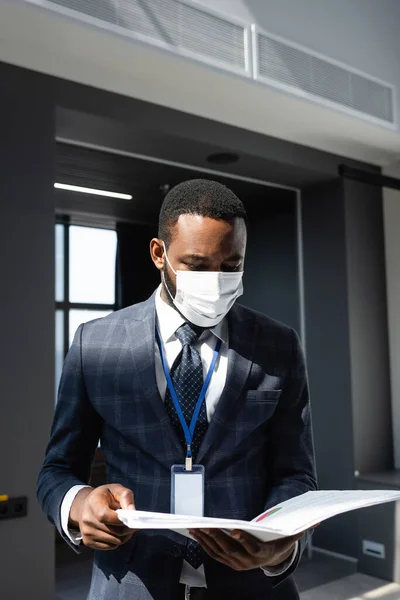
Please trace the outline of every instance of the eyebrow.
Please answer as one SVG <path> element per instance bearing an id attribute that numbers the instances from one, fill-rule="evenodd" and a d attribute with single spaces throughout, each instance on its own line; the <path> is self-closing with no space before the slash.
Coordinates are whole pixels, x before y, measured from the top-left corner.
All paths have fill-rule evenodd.
<path id="1" fill-rule="evenodd" d="M 227 259 L 228 262 L 233 261 L 239 261 L 243 260 L 244 256 L 238 253 L 235 254 L 231 256 Z"/>
<path id="2" fill-rule="evenodd" d="M 182 260 L 186 260 L 203 261 L 208 262 L 209 258 L 203 255 L 193 253 L 191 254 L 187 254 L 183 256 L 182 255 Z M 243 260 L 243 256 L 240 254 L 235 254 L 231 256 L 224 262 L 238 261 Z"/>

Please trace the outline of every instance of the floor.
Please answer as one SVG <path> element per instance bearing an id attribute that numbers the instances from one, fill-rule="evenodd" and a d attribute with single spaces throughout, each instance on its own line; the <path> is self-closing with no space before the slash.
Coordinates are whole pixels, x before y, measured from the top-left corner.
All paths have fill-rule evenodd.
<path id="1" fill-rule="evenodd" d="M 309 590 L 301 594 L 301 600 L 400 600 L 400 585 L 379 580 L 360 573 L 355 574 Z"/>
<path id="2" fill-rule="evenodd" d="M 301 600 L 400 600 L 400 585 L 379 580 L 356 572 L 356 565 L 352 563 L 314 552 L 311 560 L 305 558 L 296 573 L 296 579 L 301 595 Z M 76 555 L 66 544 L 57 544 L 56 588 L 57 592 L 56 600 L 85 600 L 89 587 L 91 568 L 91 551 L 86 551 L 81 555 Z"/>
<path id="3" fill-rule="evenodd" d="M 63 542 L 56 544 L 56 600 L 85 600 L 89 588 L 91 572 L 92 554 L 90 550 L 85 549 L 83 553 L 78 555 Z"/>

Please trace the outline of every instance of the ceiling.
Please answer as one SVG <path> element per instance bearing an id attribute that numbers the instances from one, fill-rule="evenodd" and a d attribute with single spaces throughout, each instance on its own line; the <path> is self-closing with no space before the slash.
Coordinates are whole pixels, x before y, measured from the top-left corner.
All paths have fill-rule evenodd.
<path id="1" fill-rule="evenodd" d="M 108 32 L 100 28 L 79 22 L 23 2 L 0 0 L 1 11 L 0 30 L 0 60 L 8 63 L 109 92 L 142 103 L 142 114 L 146 104 L 205 121 L 219 123 L 242 132 L 241 137 L 247 141 L 243 156 L 260 156 L 260 150 L 249 144 L 251 136 L 270 137 L 291 145 L 307 148 L 305 155 L 310 157 L 310 149 L 380 166 L 395 162 L 400 155 L 400 133 L 393 131 L 280 92 L 236 76 Z M 132 113 L 122 118 L 115 114 L 113 119 L 121 123 L 138 120 L 138 114 Z M 155 132 L 155 143 L 162 145 L 162 128 L 157 131 L 148 121 L 146 128 Z M 278 170 L 279 156 L 264 153 L 274 169 Z M 197 130 L 197 141 L 206 144 L 210 141 L 204 138 L 205 131 Z M 178 136 L 181 144 L 193 134 L 180 130 Z M 71 100 L 64 94 L 59 100 L 59 106 L 67 107 Z M 224 148 L 228 140 L 221 136 L 217 142 Z M 311 171 L 313 171 L 313 161 L 304 159 Z M 134 131 L 127 128 L 126 136 L 134 135 Z M 124 145 L 129 145 L 133 141 L 125 138 Z M 96 114 L 92 108 L 85 113 Z M 164 123 L 163 127 L 168 129 L 169 123 Z M 170 130 L 168 136 L 175 135 Z"/>
<path id="2" fill-rule="evenodd" d="M 336 172 L 319 172 L 314 168 L 305 168 L 294 163 L 283 162 L 280 156 L 275 157 L 273 150 L 265 156 L 256 155 L 256 149 L 252 155 L 240 142 L 232 148 L 232 144 L 224 143 L 223 130 L 219 138 L 217 130 L 218 126 L 214 124 L 214 134 L 209 142 L 200 140 L 196 131 L 191 134 L 182 124 L 163 132 L 150 116 L 137 122 L 130 123 L 125 121 L 60 108 L 57 112 L 57 140 L 71 143 L 78 146 L 99 149 L 103 149 L 108 153 L 115 153 L 132 157 L 148 157 L 199 169 L 218 171 L 231 176 L 244 177 L 289 187 L 299 188 L 334 177 Z M 238 162 L 232 165 L 212 165 L 206 160 L 209 155 L 233 150 L 239 157 Z"/>
<path id="3" fill-rule="evenodd" d="M 97 221 L 99 217 L 110 221 L 123 220 L 157 224 L 159 211 L 164 197 L 162 188 L 165 184 L 171 187 L 185 180 L 201 177 L 211 178 L 217 180 L 231 188 L 243 201 L 249 214 L 250 221 L 264 214 L 272 215 L 293 210 L 296 196 L 294 191 L 277 187 L 272 187 L 210 173 L 201 173 L 192 169 L 113 154 L 58 143 L 56 150 L 56 178 L 59 183 L 74 185 L 130 194 L 134 197 L 131 201 L 110 199 L 73 192 L 56 191 L 57 213 L 75 216 L 96 215 Z"/>

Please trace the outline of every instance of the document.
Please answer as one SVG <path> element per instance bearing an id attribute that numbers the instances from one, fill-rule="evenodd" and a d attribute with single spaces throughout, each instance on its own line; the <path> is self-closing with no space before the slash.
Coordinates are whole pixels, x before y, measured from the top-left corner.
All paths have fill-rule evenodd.
<path id="1" fill-rule="evenodd" d="M 400 491 L 311 491 L 286 501 L 264 512 L 251 521 L 205 517 L 199 517 L 142 511 L 117 509 L 118 518 L 128 527 L 134 529 L 150 529 L 171 530 L 190 538 L 189 529 L 221 529 L 227 532 L 234 530 L 246 531 L 261 541 L 267 542 L 301 533 L 330 518 L 349 511 L 400 500 Z"/>

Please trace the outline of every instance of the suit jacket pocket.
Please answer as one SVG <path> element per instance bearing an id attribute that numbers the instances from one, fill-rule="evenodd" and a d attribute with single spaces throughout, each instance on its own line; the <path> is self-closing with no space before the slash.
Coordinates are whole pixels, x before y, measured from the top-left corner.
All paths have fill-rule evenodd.
<path id="1" fill-rule="evenodd" d="M 246 396 L 246 402 L 266 403 L 270 403 L 275 404 L 277 403 L 282 392 L 282 389 L 278 389 L 276 390 L 251 390 L 247 391 Z"/>
<path id="2" fill-rule="evenodd" d="M 137 542 L 137 532 L 135 532 L 132 537 L 127 543 L 120 547 L 123 559 L 125 563 L 129 563 L 132 562 L 134 552 L 136 548 Z"/>
<path id="3" fill-rule="evenodd" d="M 239 411 L 235 416 L 235 444 L 236 446 L 243 442 L 248 436 L 257 430 L 260 432 L 260 428 L 270 421 L 275 412 L 282 390 L 248 390 L 245 394 L 244 400 Z"/>

